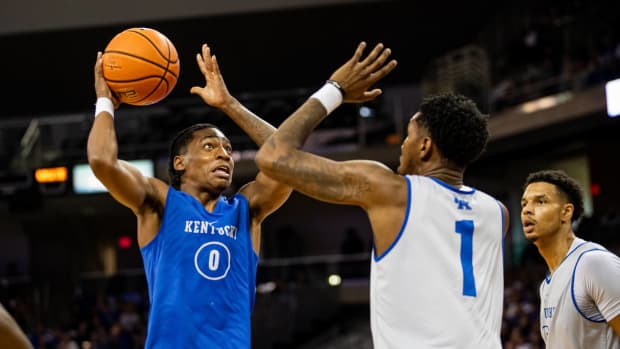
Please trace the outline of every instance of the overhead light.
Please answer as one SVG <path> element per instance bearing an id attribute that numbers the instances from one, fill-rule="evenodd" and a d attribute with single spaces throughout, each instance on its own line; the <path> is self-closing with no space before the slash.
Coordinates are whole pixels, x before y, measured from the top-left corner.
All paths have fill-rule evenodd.
<path id="1" fill-rule="evenodd" d="M 620 116 L 620 79 L 618 79 L 607 82 L 605 88 L 606 94 L 606 98 L 607 110 L 608 116 L 613 117 Z"/>
<path id="2" fill-rule="evenodd" d="M 528 114 L 551 108 L 566 102 L 572 98 L 573 94 L 570 92 L 565 92 L 554 95 L 540 98 L 530 101 L 523 103 L 520 107 L 521 112 Z"/>

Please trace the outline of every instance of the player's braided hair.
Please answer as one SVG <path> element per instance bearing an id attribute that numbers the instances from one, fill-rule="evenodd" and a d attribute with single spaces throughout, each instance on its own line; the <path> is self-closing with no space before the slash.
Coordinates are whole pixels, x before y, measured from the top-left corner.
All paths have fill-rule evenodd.
<path id="1" fill-rule="evenodd" d="M 487 122 L 488 116 L 481 113 L 473 101 L 461 95 L 452 93 L 445 93 L 425 98 L 422 102 L 420 108 L 420 114 L 416 119 L 419 124 L 428 130 L 433 141 L 437 146 L 440 153 L 443 157 L 461 167 L 465 167 L 478 158 L 485 149 L 489 136 L 487 128 Z"/>
<path id="2" fill-rule="evenodd" d="M 186 151 L 186 148 L 192 139 L 195 131 L 207 128 L 218 128 L 210 123 L 199 123 L 186 128 L 178 132 L 173 139 L 171 143 L 170 148 L 168 167 L 168 172 L 170 185 L 176 189 L 180 189 L 181 179 L 185 171 L 174 170 L 174 157 L 181 154 Z"/>
<path id="3" fill-rule="evenodd" d="M 553 184 L 569 203 L 573 204 L 574 208 L 571 221 L 576 221 L 582 217 L 584 211 L 583 196 L 583 192 L 580 186 L 574 179 L 570 177 L 562 170 L 544 170 L 533 173 L 530 173 L 527 178 L 523 190 L 531 183 L 542 182 Z"/>

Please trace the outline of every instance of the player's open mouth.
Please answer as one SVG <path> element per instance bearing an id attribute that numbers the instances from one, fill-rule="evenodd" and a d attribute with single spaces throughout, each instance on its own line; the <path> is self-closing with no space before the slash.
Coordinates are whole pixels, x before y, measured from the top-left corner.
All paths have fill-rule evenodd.
<path id="1" fill-rule="evenodd" d="M 536 222 L 529 220 L 525 220 L 522 225 L 524 233 L 530 233 L 534 229 L 535 223 Z"/>
<path id="2" fill-rule="evenodd" d="M 228 177 L 229 176 L 231 171 L 229 167 L 225 166 L 218 166 L 212 171 L 215 173 L 224 176 Z"/>

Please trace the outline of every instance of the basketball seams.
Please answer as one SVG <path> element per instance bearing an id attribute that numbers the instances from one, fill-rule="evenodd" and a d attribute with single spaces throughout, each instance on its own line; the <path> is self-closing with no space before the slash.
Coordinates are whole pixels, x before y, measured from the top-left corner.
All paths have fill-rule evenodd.
<path id="1" fill-rule="evenodd" d="M 177 60 L 172 61 L 170 55 L 170 51 L 169 49 L 169 54 L 167 58 L 160 50 L 159 47 L 155 44 L 151 38 L 139 31 L 135 30 L 128 30 L 128 32 L 136 34 L 142 37 L 158 52 L 160 56 L 170 63 L 170 62 L 175 63 L 179 60 L 177 56 Z M 169 41 L 170 40 L 165 37 L 163 37 L 166 42 L 166 43 L 169 48 Z"/>
<path id="2" fill-rule="evenodd" d="M 169 69 L 171 62 L 170 58 L 166 59 L 167 64 L 162 75 L 159 78 L 159 83 L 143 98 L 136 102 L 140 102 L 149 98 L 152 94 L 156 92 L 162 84 L 162 82 L 165 82 L 166 95 L 168 94 L 168 90 L 169 86 L 168 82 L 166 78 L 166 75 L 169 71 L 176 79 L 176 75 L 172 73 Z M 164 40 L 168 49 L 168 58 L 171 54 L 171 44 L 167 38 Z M 156 47 L 157 51 L 161 54 L 158 47 Z M 153 44 L 151 40 L 146 39 L 150 42 L 149 43 Z"/>
<path id="3" fill-rule="evenodd" d="M 158 63 L 140 56 L 138 56 L 128 52 L 115 50 L 107 50 L 103 52 L 105 53 L 103 54 L 111 54 L 111 53 L 115 54 L 128 56 L 148 63 L 152 64 L 157 67 L 163 69 L 165 73 L 169 73 L 175 77 L 175 78 L 179 78 L 178 77 L 173 71 L 169 70 L 169 64 L 168 66 L 164 66 Z M 170 64 L 171 61 L 167 60 Z M 171 63 L 175 63 L 177 62 L 173 62 Z"/>
<path id="4" fill-rule="evenodd" d="M 106 79 L 107 82 L 112 83 L 122 83 L 139 82 L 148 79 L 154 79 L 154 78 L 158 79 L 162 79 L 162 78 L 162 76 L 158 75 L 148 75 L 146 76 L 142 76 L 138 78 L 132 79 L 123 80 L 113 79 Z M 163 80 L 167 80 L 165 79 L 163 79 Z"/>
<path id="5" fill-rule="evenodd" d="M 166 96 L 168 93 L 168 87 L 170 87 L 168 84 L 168 79 L 166 79 L 166 74 L 168 74 L 168 72 L 173 73 L 169 70 L 170 68 L 170 59 L 166 59 L 167 64 L 163 75 L 159 77 L 159 82 L 145 97 L 138 101 L 139 102 L 140 102 L 150 97 L 160 87 L 162 82 L 165 81 L 166 83 Z M 168 47 L 168 56 L 169 58 L 171 54 L 170 49 L 170 43 L 167 38 L 166 41 L 166 47 Z M 176 75 L 172 74 L 172 75 L 176 77 Z M 157 51 L 159 52 L 159 48 Z"/>

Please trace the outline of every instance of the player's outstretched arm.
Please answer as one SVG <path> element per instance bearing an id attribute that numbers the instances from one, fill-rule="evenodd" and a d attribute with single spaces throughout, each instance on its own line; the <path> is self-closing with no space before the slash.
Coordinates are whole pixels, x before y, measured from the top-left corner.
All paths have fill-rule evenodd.
<path id="1" fill-rule="evenodd" d="M 25 349 L 33 349 L 25 334 L 21 330 L 18 325 L 11 316 L 4 308 L 1 304 L 0 307 L 0 348 Z"/>
<path id="2" fill-rule="evenodd" d="M 258 146 L 261 146 L 266 140 L 276 129 L 270 124 L 262 119 L 244 106 L 235 98 L 230 94 L 223 79 L 216 56 L 211 54 L 210 48 L 207 44 L 203 44 L 201 53 L 196 55 L 197 63 L 205 79 L 205 87 L 196 86 L 192 87 L 190 92 L 201 97 L 205 103 L 221 110 L 229 116 Z"/>
<path id="3" fill-rule="evenodd" d="M 216 56 L 211 54 L 211 50 L 207 44 L 203 44 L 201 53 L 196 55 L 197 63 L 205 79 L 204 87 L 196 86 L 192 87 L 190 92 L 201 97 L 205 103 L 221 110 L 229 116 L 257 145 L 261 146 L 277 129 L 249 110 L 230 94 L 223 79 Z M 292 188 L 258 172 L 255 180 L 245 185 L 238 191 L 248 199 L 252 219 L 252 236 L 255 250 L 258 254 L 260 247 L 260 225 L 264 219 L 282 205 L 290 195 Z"/>
<path id="4" fill-rule="evenodd" d="M 328 114 L 328 108 L 333 108 L 334 104 L 326 107 L 320 95 L 315 94 L 290 116 L 259 150 L 256 160 L 259 168 L 269 176 L 292 186 L 297 190 L 320 200 L 334 203 L 358 205 L 365 207 L 382 200 L 383 194 L 393 189 L 392 185 L 401 185 L 402 181 L 394 176 L 393 172 L 383 165 L 372 161 L 357 161 L 337 162 L 299 150 L 302 144 L 312 131 Z M 392 52 L 379 44 L 362 60 L 365 43 L 360 43 L 353 56 L 332 74 L 329 80 L 334 80 L 344 91 L 342 98 L 348 102 L 360 102 L 373 99 L 382 92 L 378 89 L 368 90 L 371 86 L 395 68 L 397 61 L 386 62 Z M 331 95 L 325 99 L 332 101 L 333 93 L 328 91 Z M 382 185 L 378 185 L 380 181 L 384 181 Z M 394 179 L 393 183 L 387 178 Z"/>
<path id="5" fill-rule="evenodd" d="M 111 92 L 103 77 L 102 66 L 102 55 L 99 51 L 94 69 L 95 89 L 97 97 L 97 105 L 95 119 L 88 138 L 87 147 L 87 154 L 89 163 L 93 172 L 116 200 L 133 210 L 136 214 L 140 213 L 148 195 L 154 195 L 156 184 L 165 187 L 165 183 L 154 178 L 148 178 L 142 175 L 135 167 L 124 161 L 118 159 L 118 147 L 114 124 L 114 110 L 119 104 Z"/>

